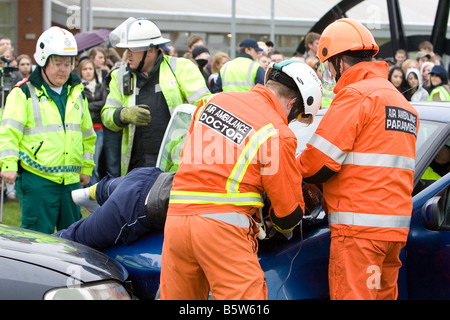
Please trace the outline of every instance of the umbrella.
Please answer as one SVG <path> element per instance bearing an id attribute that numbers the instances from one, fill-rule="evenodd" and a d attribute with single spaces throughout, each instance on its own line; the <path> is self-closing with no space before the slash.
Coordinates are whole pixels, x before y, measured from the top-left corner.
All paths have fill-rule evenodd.
<path id="1" fill-rule="evenodd" d="M 107 29 L 97 29 L 99 30 L 94 30 L 86 32 L 82 32 L 75 35 L 76 43 L 77 41 L 78 51 L 80 52 L 84 51 L 105 42 L 109 40 L 109 35 L 111 31 Z"/>

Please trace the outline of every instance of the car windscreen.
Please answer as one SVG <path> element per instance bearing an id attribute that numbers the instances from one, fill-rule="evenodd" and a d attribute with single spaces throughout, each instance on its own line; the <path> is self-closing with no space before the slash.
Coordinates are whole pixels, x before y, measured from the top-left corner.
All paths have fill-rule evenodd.
<path id="1" fill-rule="evenodd" d="M 421 159 L 430 145 L 442 131 L 447 124 L 447 123 L 425 120 L 421 120 L 417 139 L 416 146 L 416 159 Z"/>

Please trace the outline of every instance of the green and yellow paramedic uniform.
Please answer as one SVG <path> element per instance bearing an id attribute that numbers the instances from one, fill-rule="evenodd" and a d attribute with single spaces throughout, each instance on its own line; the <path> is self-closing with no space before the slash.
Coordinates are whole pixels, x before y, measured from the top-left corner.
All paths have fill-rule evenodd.
<path id="1" fill-rule="evenodd" d="M 47 85 L 41 75 L 41 68 L 38 66 L 27 81 L 22 81 L 10 93 L 7 98 L 0 128 L 0 162 L 2 171 L 18 171 L 16 186 L 21 208 L 21 227 L 52 234 L 55 229 L 64 229 L 81 218 L 80 208 L 71 200 L 71 191 L 80 188 L 80 174 L 91 176 L 94 165 L 93 157 L 96 137 L 88 107 L 88 102 L 82 93 L 84 87 L 78 77 L 73 72 L 59 94 Z"/>

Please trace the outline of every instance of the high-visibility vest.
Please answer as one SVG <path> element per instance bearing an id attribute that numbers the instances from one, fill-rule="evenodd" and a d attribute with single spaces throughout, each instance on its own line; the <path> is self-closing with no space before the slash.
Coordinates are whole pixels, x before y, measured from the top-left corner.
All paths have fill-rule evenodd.
<path id="1" fill-rule="evenodd" d="M 65 111 L 65 117 L 63 123 L 58 107 L 49 97 L 43 84 L 39 69 L 30 78 L 29 82 L 24 81 L 20 86 L 13 89 L 8 96 L 0 129 L 0 157 L 3 171 L 18 171 L 18 159 L 22 167 L 27 171 L 59 184 L 71 184 L 80 182 L 80 174 L 91 175 L 94 167 L 94 157 L 96 136 L 92 123 L 87 101 L 82 94 L 84 87 L 76 76 L 72 74 L 67 88 L 68 94 Z"/>
<path id="2" fill-rule="evenodd" d="M 231 91 L 234 92 L 246 92 L 255 86 L 255 79 L 257 74 L 258 68 L 261 66 L 256 62 L 249 58 L 245 57 L 238 57 L 228 62 L 220 69 L 220 75 L 222 83 L 222 91 L 227 92 Z"/>
<path id="3" fill-rule="evenodd" d="M 210 94 L 205 81 L 197 66 L 187 59 L 177 58 L 169 56 L 164 56 L 160 66 L 159 77 L 159 86 L 163 94 L 171 114 L 177 106 L 185 103 L 197 105 L 200 99 Z M 130 160 L 135 130 L 135 125 L 129 125 L 125 127 L 121 127 L 116 124 L 114 120 L 115 111 L 121 107 L 128 107 L 136 105 L 136 98 L 137 90 L 135 89 L 131 95 L 124 95 L 123 76 L 127 70 L 124 65 L 118 69 L 111 72 L 110 92 L 101 113 L 103 124 L 112 131 L 119 131 L 123 129 L 121 153 L 121 175 L 127 175 Z M 132 77 L 133 87 L 136 88 L 137 77 L 133 74 Z"/>
<path id="4" fill-rule="evenodd" d="M 321 109 L 325 109 L 329 108 L 334 97 L 335 96 L 332 90 L 328 90 L 325 88 L 323 88 L 323 95 L 322 100 Z"/>
<path id="5" fill-rule="evenodd" d="M 428 167 L 424 173 L 421 178 L 421 180 L 434 180 L 436 181 L 440 179 L 442 177 L 434 171 L 431 167 Z"/>
<path id="6" fill-rule="evenodd" d="M 183 148 L 181 163 L 175 176 L 170 198 L 168 215 L 181 215 L 229 213 L 237 212 L 250 216 L 254 215 L 259 216 L 258 209 L 264 206 L 262 194 L 265 190 L 270 200 L 276 217 L 272 217 L 275 224 L 283 230 L 293 228 L 299 221 L 293 212 L 298 206 L 305 210 L 301 189 L 302 178 L 295 164 L 296 139 L 294 133 L 288 128 L 286 116 L 281 105 L 273 93 L 267 88 L 259 84 L 249 92 L 243 93 L 221 93 L 212 97 L 209 101 L 200 103 Z"/>
<path id="7" fill-rule="evenodd" d="M 450 94 L 448 90 L 442 86 L 438 86 L 432 90 L 428 98 L 428 101 L 450 101 Z M 438 98 L 434 97 L 437 96 Z"/>
<path id="8" fill-rule="evenodd" d="M 307 180 L 311 177 L 319 178 L 325 167 L 336 173 L 323 183 L 323 191 L 329 213 L 328 219 L 332 236 L 338 235 L 351 236 L 374 240 L 395 241 L 406 241 L 408 233 L 412 208 L 412 194 L 415 165 L 415 145 L 419 122 L 418 113 L 387 79 L 388 70 L 386 62 L 361 62 L 351 67 L 342 75 L 335 88 L 336 95 L 329 109 L 325 115 L 315 133 L 298 159 L 303 177 Z"/>

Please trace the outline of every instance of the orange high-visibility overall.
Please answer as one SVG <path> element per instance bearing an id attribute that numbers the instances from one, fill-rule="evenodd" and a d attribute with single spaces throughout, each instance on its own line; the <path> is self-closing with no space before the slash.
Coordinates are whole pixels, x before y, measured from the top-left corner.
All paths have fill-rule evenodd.
<path id="1" fill-rule="evenodd" d="M 259 210 L 263 205 L 262 193 L 266 192 L 271 201 L 271 220 L 278 230 L 290 230 L 298 224 L 303 214 L 304 204 L 301 187 L 302 178 L 295 162 L 296 138 L 293 132 L 288 128 L 286 115 L 276 96 L 266 87 L 258 85 L 248 93 L 221 93 L 200 104 L 184 145 L 180 167 L 174 179 L 166 221 L 162 256 L 161 299 L 205 299 L 210 288 L 214 299 L 267 299 L 267 290 L 263 272 L 259 264 L 257 254 L 258 243 L 256 238 L 259 231 L 255 220 L 260 221 Z"/>
<path id="2" fill-rule="evenodd" d="M 398 270 L 401 264 L 398 258 L 400 248 L 404 246 L 409 230 L 412 201 L 413 180 L 415 167 L 415 144 L 419 121 L 416 110 L 387 79 L 388 69 L 385 62 L 361 62 L 351 67 L 342 75 L 335 88 L 336 95 L 328 111 L 304 151 L 298 158 L 299 165 L 305 181 L 323 182 L 323 192 L 328 210 L 328 217 L 332 238 L 329 273 L 330 295 L 332 299 L 347 299 L 396 298 Z"/>

